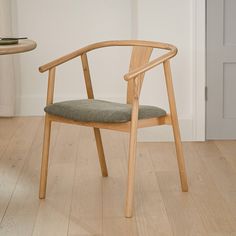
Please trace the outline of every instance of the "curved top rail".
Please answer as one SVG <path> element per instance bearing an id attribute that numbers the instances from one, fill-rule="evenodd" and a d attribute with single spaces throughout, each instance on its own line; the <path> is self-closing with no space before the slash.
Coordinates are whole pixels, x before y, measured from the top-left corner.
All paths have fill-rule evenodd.
<path id="1" fill-rule="evenodd" d="M 135 40 L 119 40 L 115 41 L 105 41 L 92 44 L 89 45 L 75 51 L 59 58 L 48 63 L 40 67 L 39 66 L 39 71 L 42 73 L 54 67 L 64 63 L 85 53 L 91 51 L 95 49 L 106 47 L 115 46 L 142 46 L 168 50 L 172 51 L 173 54 L 172 58 L 177 52 L 177 48 L 174 46 L 170 44 L 158 42 L 151 41 Z"/>
<path id="2" fill-rule="evenodd" d="M 20 40 L 19 40 L 18 44 L 4 45 L 0 45 L 0 55 L 13 54 L 25 52 L 30 51 L 36 48 L 37 45 L 35 41 L 27 39 L 22 39 Z"/>

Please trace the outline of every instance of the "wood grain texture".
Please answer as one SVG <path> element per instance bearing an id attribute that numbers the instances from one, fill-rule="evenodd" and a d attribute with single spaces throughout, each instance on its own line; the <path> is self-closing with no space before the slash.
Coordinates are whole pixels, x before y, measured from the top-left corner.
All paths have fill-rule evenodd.
<path id="1" fill-rule="evenodd" d="M 50 68 L 48 75 L 48 83 L 47 94 L 46 105 L 49 105 L 53 103 L 54 91 L 55 77 L 56 69 L 55 67 L 51 69 Z"/>
<path id="2" fill-rule="evenodd" d="M 235 141 L 199 142 L 189 142 L 183 144 L 189 176 L 189 184 L 192 190 L 188 193 L 182 193 L 179 187 L 177 166 L 174 143 L 138 143 L 136 163 L 137 177 L 135 183 L 135 194 L 134 209 L 135 217 L 126 220 L 123 215 L 123 207 L 125 196 L 124 189 L 126 185 L 128 144 L 129 134 L 102 130 L 105 151 L 109 157 L 107 161 L 110 168 L 110 175 L 107 179 L 100 176 L 99 163 L 95 161 L 97 155 L 95 139 L 91 129 L 70 125 L 54 124 L 51 140 L 50 160 L 49 165 L 50 173 L 48 177 L 48 200 L 40 202 L 37 197 L 38 191 L 40 152 L 42 147 L 43 125 L 43 118 L 16 118 L 8 120 L 5 118 L 0 120 L 0 127 L 11 124 L 0 131 L 8 141 L 0 139 L 0 143 L 5 147 L 0 160 L 1 189 L 0 206 L 1 212 L 0 235 L 13 236 L 49 235 L 75 236 L 114 235 L 125 236 L 129 235 L 138 236 L 154 236 L 158 235 L 171 236 L 199 236 L 234 236 L 236 232 L 236 194 L 234 181 L 236 172 L 235 166 L 231 164 L 235 156 Z M 15 132 L 11 131 L 11 126 L 16 128 Z M 12 133 L 7 135 L 8 129 Z"/>
<path id="3" fill-rule="evenodd" d="M 46 196 L 47 177 L 48 171 L 49 152 L 50 148 L 51 125 L 52 123 L 49 118 L 48 114 L 46 114 L 45 117 L 44 130 L 43 145 L 42 156 L 41 167 L 41 171 L 39 189 L 39 198 L 43 200 Z M 54 94 L 54 90 L 55 78 L 56 68 L 54 67 L 49 70 L 48 77 L 48 83 L 47 94 L 46 105 L 49 105 L 53 103 Z"/>
<path id="4" fill-rule="evenodd" d="M 30 51 L 36 48 L 37 45 L 35 41 L 27 39 L 23 39 L 25 40 L 19 40 L 19 42 L 18 44 L 10 45 L 0 45 L 0 55 L 12 54 L 19 53 L 23 52 Z"/>
<path id="5" fill-rule="evenodd" d="M 11 140 L 11 139 L 15 134 L 19 127 L 24 121 L 23 119 L 19 118 L 11 118 L 13 119 L 5 118 L 0 118 L 0 138 L 1 136 L 0 143 L 0 160 L 3 156 L 3 152 L 4 154 L 5 150 L 9 144 L 9 143 Z"/>
<path id="6" fill-rule="evenodd" d="M 42 156 L 41 167 L 40 181 L 39 188 L 39 197 L 40 199 L 44 199 L 46 196 L 47 177 L 48 173 L 49 152 L 50 148 L 50 142 L 51 130 L 51 126 L 52 122 L 49 119 L 47 113 L 45 117 L 44 127 L 43 146 Z"/>
<path id="7" fill-rule="evenodd" d="M 131 121 L 130 135 L 129 146 L 128 165 L 128 169 L 127 188 L 126 201 L 125 212 L 125 216 L 128 217 L 132 217 L 133 213 L 133 207 L 134 191 L 135 173 L 136 161 L 137 141 L 137 128 L 138 118 L 139 102 L 137 98 L 133 100 L 132 110 Z M 138 82 L 141 83 L 141 81 Z"/>
<path id="8" fill-rule="evenodd" d="M 82 48 L 75 51 L 59 58 L 52 61 L 46 64 L 41 66 L 38 70 L 43 73 L 43 72 L 47 71 L 52 68 L 58 66 L 83 54 L 99 48 L 117 46 L 133 46 L 150 47 L 168 50 L 171 51 L 166 55 L 165 59 L 169 59 L 174 56 L 175 56 L 177 52 L 177 48 L 174 46 L 170 44 L 157 42 L 150 41 L 136 40 L 118 40 L 114 41 L 107 41 L 95 43 Z M 156 62 L 154 61 L 149 64 L 152 68 Z"/>
<path id="9" fill-rule="evenodd" d="M 77 160 L 75 164 L 76 167 L 74 183 L 70 217 L 69 222 L 68 235 L 86 235 L 90 236 L 95 235 L 102 235 L 103 225 L 103 181 L 107 182 L 107 178 L 101 178 L 99 168 L 99 163 L 96 161 L 97 157 L 96 142 L 94 138 L 91 138 L 94 136 L 92 130 L 87 128 L 80 128 L 79 133 L 79 137 L 77 142 L 78 150 L 77 156 Z M 105 151 L 107 151 L 106 146 L 105 147 Z"/>
<path id="10" fill-rule="evenodd" d="M 51 121 L 63 123 L 78 125 L 83 126 L 100 128 L 101 129 L 106 129 L 119 131 L 124 132 L 128 132 L 129 134 L 130 130 L 131 122 L 117 123 L 106 123 L 90 122 L 86 122 L 76 121 L 57 116 L 49 115 L 48 116 Z M 169 115 L 165 116 L 157 118 L 153 118 L 138 120 L 138 125 L 137 123 L 138 128 L 142 128 L 160 125 L 165 125 L 163 124 L 169 125 L 171 124 L 171 120 Z"/>
<path id="11" fill-rule="evenodd" d="M 79 132 L 78 127 L 68 126 L 62 125 L 59 130 L 56 141 L 55 146 L 52 153 L 51 152 L 52 159 L 49 167 L 50 173 L 48 177 L 48 188 L 47 199 L 46 201 L 42 200 L 40 203 L 37 216 L 35 222 L 33 233 L 32 235 L 43 235 L 47 236 L 56 235 L 67 235 L 68 229 L 69 219 L 71 208 L 71 203 L 73 190 L 73 186 L 75 173 L 75 164 L 77 157 L 77 152 L 78 148 L 75 142 L 79 137 Z M 44 224 L 44 227 L 41 225 Z"/>
<path id="12" fill-rule="evenodd" d="M 172 80 L 171 70 L 170 65 L 170 61 L 165 61 L 163 64 L 167 90 L 169 103 L 171 119 L 172 123 L 173 131 L 175 141 L 177 160 L 178 162 L 179 172 L 181 183 L 182 190 L 183 192 L 187 192 L 188 190 L 188 186 L 186 170 L 185 166 L 184 157 L 182 146 L 178 121 L 177 111 L 176 108 L 174 90 Z"/>
<path id="13" fill-rule="evenodd" d="M 15 120 L 18 124 L 16 128 L 16 132 L 11 138 L 6 148 L 2 154 L 0 161 L 0 190 L 1 194 L 0 207 L 0 220 L 2 220 L 10 201 L 11 201 L 12 195 L 15 189 L 18 182 L 19 177 L 22 173 L 24 165 L 25 165 L 27 160 L 26 158 L 30 148 L 34 139 L 35 133 L 40 123 L 40 118 L 19 118 Z M 18 119 L 20 119 L 20 123 L 18 123 Z"/>
<path id="14" fill-rule="evenodd" d="M 85 82 L 86 87 L 87 95 L 89 99 L 93 99 L 94 97 L 93 89 L 92 84 L 90 73 L 90 71 L 88 61 L 87 54 L 85 53 L 81 55 L 81 58 L 83 70 Z"/>
<path id="15" fill-rule="evenodd" d="M 136 69 L 141 66 L 145 65 L 149 61 L 153 48 L 151 47 L 146 47 L 134 46 L 132 51 L 130 63 L 129 71 L 132 71 Z M 127 102 L 128 104 L 132 104 L 133 103 L 134 89 L 134 80 L 130 80 L 129 82 L 128 80 L 127 91 Z M 144 73 L 142 74 L 140 74 L 138 79 L 140 80 L 141 86 L 142 86 L 143 81 L 144 77 Z"/>
<path id="16" fill-rule="evenodd" d="M 10 236 L 15 235 L 31 235 L 34 227 L 34 223 L 37 216 L 38 211 L 40 202 L 39 202 L 37 194 L 39 178 L 40 162 L 43 132 L 43 120 L 44 119 L 40 118 L 40 123 L 35 132 L 35 136 L 32 140 L 32 144 L 27 153 L 25 159 L 25 163 L 22 169 L 22 172 L 19 177 L 14 191 L 13 191 L 10 203 L 4 216 L 4 218 L 1 222 L 0 235 Z M 52 148 L 54 144 L 52 141 Z M 27 128 L 29 127 L 27 124 Z"/>
<path id="17" fill-rule="evenodd" d="M 47 113 L 45 116 L 44 130 L 43 145 L 42 156 L 41 167 L 41 171 L 39 189 L 39 198 L 43 200 L 46 196 L 47 177 L 48 171 L 48 165 L 49 157 L 50 145 L 51 129 L 51 125 L 52 123 Z M 46 101 L 46 105 L 49 105 L 53 103 L 54 95 L 54 89 L 55 79 L 56 67 L 49 69 L 48 80 L 47 97 Z"/>

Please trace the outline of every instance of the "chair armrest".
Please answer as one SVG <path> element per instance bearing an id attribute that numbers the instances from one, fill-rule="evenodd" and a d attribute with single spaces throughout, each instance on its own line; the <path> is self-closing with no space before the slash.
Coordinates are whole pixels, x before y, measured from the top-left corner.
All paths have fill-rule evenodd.
<path id="1" fill-rule="evenodd" d="M 75 51 L 59 58 L 52 61 L 39 67 L 39 71 L 42 73 L 52 68 L 62 64 L 77 57 L 94 49 L 105 47 L 114 46 L 149 46 L 155 48 L 166 49 L 171 51 L 165 55 L 167 56 L 166 60 L 172 57 L 177 53 L 177 49 L 172 45 L 164 43 L 152 42 L 147 41 L 131 40 L 119 40 L 117 41 L 107 41 L 91 44 Z M 154 62 L 157 60 L 161 58 L 163 57 L 161 57 L 155 60 L 154 60 L 146 65 L 145 67 L 147 66 L 150 68 L 146 69 L 148 70 L 161 63 L 162 62 Z M 132 78 L 136 76 L 131 73 L 137 71 L 135 70 L 127 74 L 127 78 L 131 76 Z M 142 70 L 144 71 L 139 72 L 141 73 L 145 72 L 146 70 Z M 145 66 L 138 68 L 141 69 Z"/>
<path id="2" fill-rule="evenodd" d="M 79 56 L 86 52 L 85 48 L 82 48 L 73 52 L 58 58 L 50 62 L 39 67 L 39 71 L 42 73 L 49 70 L 50 69 L 57 66 L 62 64 Z"/>
<path id="3" fill-rule="evenodd" d="M 162 63 L 167 60 L 168 60 L 173 57 L 177 54 L 177 48 L 172 48 L 169 52 L 153 60 L 148 63 L 133 70 L 124 75 L 124 78 L 127 82 L 128 81 L 138 76 L 138 75 L 143 73 Z"/>

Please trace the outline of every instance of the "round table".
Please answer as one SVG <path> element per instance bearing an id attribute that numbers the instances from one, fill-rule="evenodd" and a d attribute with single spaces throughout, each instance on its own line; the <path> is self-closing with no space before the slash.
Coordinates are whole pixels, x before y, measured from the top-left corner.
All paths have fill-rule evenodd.
<path id="1" fill-rule="evenodd" d="M 0 55 L 11 54 L 19 53 L 23 52 L 30 51 L 36 48 L 37 45 L 35 41 L 28 39 L 18 40 L 18 44 L 6 45 L 0 45 Z"/>

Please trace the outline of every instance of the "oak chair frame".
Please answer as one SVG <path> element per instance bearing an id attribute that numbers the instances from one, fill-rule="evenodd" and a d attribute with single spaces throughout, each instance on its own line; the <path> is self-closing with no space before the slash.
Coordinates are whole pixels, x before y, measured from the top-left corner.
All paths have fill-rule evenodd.
<path id="1" fill-rule="evenodd" d="M 88 98 L 93 99 L 94 97 L 88 62 L 87 53 L 95 49 L 113 46 L 133 46 L 133 50 L 130 67 L 130 71 L 124 75 L 124 80 L 128 82 L 127 97 L 127 103 L 132 104 L 131 121 L 122 123 L 110 123 L 84 122 L 72 120 L 53 115 L 45 114 L 44 136 L 43 147 L 40 183 L 39 198 L 44 199 L 46 195 L 46 187 L 48 168 L 49 148 L 50 144 L 51 122 L 60 122 L 85 126 L 93 127 L 98 153 L 102 176 L 106 177 L 108 174 L 100 131 L 100 128 L 121 131 L 130 133 L 128 168 L 128 176 L 125 213 L 125 217 L 132 217 L 134 192 L 135 167 L 137 139 L 137 129 L 140 128 L 161 125 L 172 125 L 176 149 L 177 159 L 182 191 L 187 192 L 188 186 L 182 146 L 176 108 L 170 64 L 170 59 L 177 54 L 177 48 L 169 44 L 156 42 L 136 40 L 122 40 L 118 41 L 108 41 L 92 44 L 57 59 L 40 67 L 39 70 L 42 73 L 49 70 L 48 81 L 47 99 L 46 104 L 48 105 L 53 103 L 55 76 L 56 67 L 81 55 L 84 76 Z M 138 120 L 139 102 L 140 93 L 145 72 L 160 64 L 163 64 L 168 98 L 170 110 L 170 114 L 157 118 L 153 118 Z M 149 62 L 148 62 L 153 48 L 169 50 L 165 54 Z"/>

